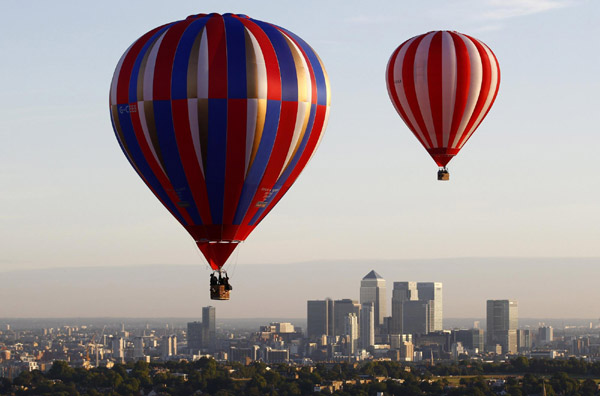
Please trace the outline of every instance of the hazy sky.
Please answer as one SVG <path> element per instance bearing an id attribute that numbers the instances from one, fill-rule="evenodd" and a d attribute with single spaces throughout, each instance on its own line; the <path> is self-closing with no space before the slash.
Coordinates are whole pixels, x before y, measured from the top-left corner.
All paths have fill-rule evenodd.
<path id="1" fill-rule="evenodd" d="M 106 1 L 100 2 L 3 0 L 0 4 L 0 110 L 0 281 L 4 271 L 74 267 L 165 265 L 206 265 L 190 237 L 153 196 L 128 164 L 113 134 L 108 111 L 108 90 L 114 68 L 123 51 L 142 34 L 161 24 L 202 12 L 241 13 L 288 28 L 308 42 L 319 54 L 331 79 L 332 105 L 329 124 L 321 146 L 293 188 L 233 256 L 237 266 L 351 259 L 354 266 L 363 261 L 478 257 L 600 257 L 600 178 L 595 158 L 600 145 L 599 74 L 600 1 L 592 0 L 524 0 L 388 1 L 280 1 Z M 477 37 L 491 47 L 500 62 L 502 80 L 496 103 L 476 133 L 450 165 L 451 182 L 435 181 L 436 166 L 399 117 L 388 99 L 384 78 L 386 63 L 394 48 L 412 36 L 439 29 L 455 30 Z M 484 266 L 466 277 L 470 283 L 492 280 L 498 268 Z M 600 266 L 586 268 L 586 279 L 600 279 Z M 198 284 L 205 285 L 207 270 L 198 271 Z M 301 301 L 311 285 L 297 285 Z M 408 267 L 397 276 L 414 279 Z M 578 278 L 566 275 L 562 281 L 576 283 Z"/>

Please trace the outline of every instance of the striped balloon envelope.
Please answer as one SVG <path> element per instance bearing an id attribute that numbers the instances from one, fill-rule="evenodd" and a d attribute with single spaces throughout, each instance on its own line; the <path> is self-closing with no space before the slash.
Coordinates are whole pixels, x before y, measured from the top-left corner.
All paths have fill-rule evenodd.
<path id="1" fill-rule="evenodd" d="M 402 119 L 439 166 L 444 167 L 458 153 L 480 124 L 490 109 L 497 95 L 500 81 L 500 72 L 497 59 L 487 45 L 472 37 L 453 31 L 433 31 L 412 38 L 401 44 L 393 53 L 387 65 L 386 80 L 389 96 Z"/>
<path id="2" fill-rule="evenodd" d="M 246 238 L 291 187 L 314 153 L 323 135 L 329 112 L 330 92 L 327 74 L 316 52 L 299 37 L 283 28 L 242 15 L 200 14 L 155 28 L 142 36 L 126 50 L 115 70 L 110 91 L 110 110 L 114 131 L 124 153 L 137 173 L 161 202 L 191 235 L 213 269 L 220 269 L 238 244 Z"/>

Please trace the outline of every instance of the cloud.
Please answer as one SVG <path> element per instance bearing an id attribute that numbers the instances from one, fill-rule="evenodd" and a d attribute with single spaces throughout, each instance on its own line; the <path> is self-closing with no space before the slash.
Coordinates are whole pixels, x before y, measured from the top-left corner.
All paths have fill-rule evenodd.
<path id="1" fill-rule="evenodd" d="M 482 13 L 482 17 L 491 20 L 499 20 L 512 18 L 535 14 L 552 10 L 568 7 L 574 5 L 576 1 L 568 0 L 487 0 L 484 7 L 489 9 Z"/>

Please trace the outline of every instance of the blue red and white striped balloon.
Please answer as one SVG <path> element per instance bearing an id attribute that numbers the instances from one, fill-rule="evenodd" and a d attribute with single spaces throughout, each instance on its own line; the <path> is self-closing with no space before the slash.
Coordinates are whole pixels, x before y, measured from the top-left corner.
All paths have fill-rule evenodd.
<path id="1" fill-rule="evenodd" d="M 433 31 L 412 38 L 401 44 L 393 53 L 388 63 L 386 74 L 386 79 L 389 95 L 399 115 L 440 167 L 444 167 L 460 150 L 488 113 L 497 95 L 500 81 L 500 72 L 497 59 L 487 45 L 472 37 L 453 31 Z"/>
<path id="2" fill-rule="evenodd" d="M 242 15 L 198 14 L 155 28 L 138 39 L 126 50 L 115 70 L 110 91 L 110 110 L 114 130 L 123 151 L 138 174 L 162 203 L 192 236 L 213 269 L 220 269 L 240 241 L 244 240 L 277 203 L 295 181 L 315 151 L 323 135 L 329 112 L 330 92 L 327 74 L 316 52 L 299 37 L 283 28 Z"/>

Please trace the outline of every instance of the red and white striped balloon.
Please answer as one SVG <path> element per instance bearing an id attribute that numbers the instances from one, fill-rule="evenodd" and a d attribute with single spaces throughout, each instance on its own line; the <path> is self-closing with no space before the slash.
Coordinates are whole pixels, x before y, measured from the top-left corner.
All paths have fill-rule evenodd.
<path id="1" fill-rule="evenodd" d="M 389 95 L 396 109 L 406 124 L 440 167 L 444 167 L 460 150 L 486 116 L 496 98 L 500 81 L 500 72 L 497 59 L 487 45 L 472 37 L 453 31 L 434 31 L 412 38 L 401 44 L 393 53 L 388 63 L 386 74 L 386 79 Z"/>

